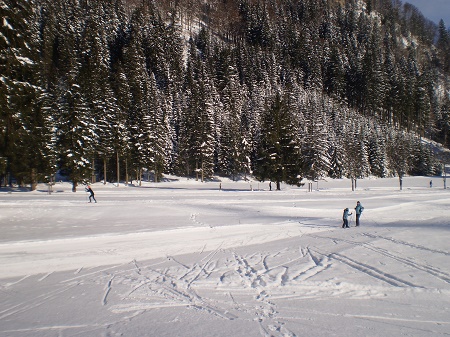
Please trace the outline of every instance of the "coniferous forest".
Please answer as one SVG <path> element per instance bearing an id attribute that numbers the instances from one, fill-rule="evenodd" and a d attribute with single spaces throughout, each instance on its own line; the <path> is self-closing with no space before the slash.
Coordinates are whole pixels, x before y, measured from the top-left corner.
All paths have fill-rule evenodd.
<path id="1" fill-rule="evenodd" d="M 119 181 L 139 180 L 144 172 L 151 172 L 155 182 L 165 173 L 209 179 L 216 175 L 234 178 L 251 176 L 261 180 L 301 184 L 303 179 L 319 179 L 324 177 L 360 179 L 369 176 L 433 175 L 442 173 L 442 165 L 425 139 L 450 147 L 450 33 L 442 20 L 438 25 L 428 20 L 413 6 L 398 0 L 43 0 L 0 0 L 0 173 L 3 185 L 15 181 L 20 185 L 50 181 L 57 172 L 73 182 L 73 186 L 90 180 Z"/>

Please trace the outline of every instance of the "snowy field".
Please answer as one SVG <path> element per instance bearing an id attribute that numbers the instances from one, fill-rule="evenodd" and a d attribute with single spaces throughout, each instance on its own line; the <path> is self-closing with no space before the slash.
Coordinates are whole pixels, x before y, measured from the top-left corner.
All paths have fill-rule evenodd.
<path id="1" fill-rule="evenodd" d="M 433 178 L 433 188 L 429 187 L 430 177 L 404 178 L 403 191 L 399 191 L 398 179 L 361 179 L 354 193 L 348 180 L 328 180 L 313 184 L 314 192 L 308 192 L 307 184 L 302 188 L 282 186 L 282 191 L 269 191 L 268 183 L 223 181 L 204 183 L 193 180 L 175 179 L 160 183 L 144 183 L 141 187 L 92 184 L 98 203 L 89 204 L 82 186 L 75 194 L 68 183 L 57 183 L 49 195 L 44 184 L 33 192 L 0 189 L 0 336 L 150 336 L 154 337 L 271 336 L 450 336 L 450 189 L 444 191 L 442 178 Z M 356 228 L 353 217 L 350 229 L 340 229 L 343 208 L 353 209 L 359 199 L 365 208 L 360 227 Z"/>

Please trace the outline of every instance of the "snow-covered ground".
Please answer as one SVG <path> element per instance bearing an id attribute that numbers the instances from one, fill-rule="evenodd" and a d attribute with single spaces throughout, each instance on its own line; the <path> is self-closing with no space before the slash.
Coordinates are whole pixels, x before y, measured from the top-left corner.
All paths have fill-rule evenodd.
<path id="1" fill-rule="evenodd" d="M 34 192 L 0 190 L 0 336 L 169 336 L 192 337 L 207 336 L 449 336 L 450 329 L 450 190 L 444 190 L 442 178 L 433 178 L 433 189 L 426 177 L 404 178 L 403 191 L 398 188 L 398 179 L 368 179 L 358 181 L 357 191 L 352 192 L 349 180 L 328 180 L 313 184 L 314 189 L 283 186 L 282 191 L 269 191 L 268 183 L 221 181 L 204 183 L 172 177 L 169 181 L 135 186 L 92 185 L 98 202 L 89 204 L 82 186 L 75 194 L 68 183 L 57 183 L 49 195 L 44 185 Z M 353 217 L 350 230 L 340 228 L 343 208 L 353 209 L 358 199 L 365 207 L 360 227 L 356 229 Z"/>

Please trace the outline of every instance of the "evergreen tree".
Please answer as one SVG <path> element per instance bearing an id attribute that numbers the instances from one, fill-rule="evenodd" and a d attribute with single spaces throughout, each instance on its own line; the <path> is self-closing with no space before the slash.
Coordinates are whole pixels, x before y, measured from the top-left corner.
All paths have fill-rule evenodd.
<path id="1" fill-rule="evenodd" d="M 388 174 L 387 166 L 386 149 L 386 137 L 384 128 L 377 123 L 372 123 L 369 129 L 368 144 L 367 149 L 368 153 L 368 157 L 370 168 L 370 173 L 378 177 L 386 177 Z"/>
<path id="2" fill-rule="evenodd" d="M 363 61 L 364 91 L 364 109 L 369 116 L 375 116 L 379 118 L 382 114 L 383 103 L 385 99 L 386 90 L 385 79 L 383 68 L 383 59 L 381 50 L 382 44 L 380 40 L 381 32 L 378 24 L 375 24 L 372 30 L 371 35 Z"/>
<path id="3" fill-rule="evenodd" d="M 309 179 L 314 180 L 320 179 L 326 176 L 330 169 L 330 148 L 328 131 L 329 129 L 327 111 L 323 97 L 319 97 L 315 95 L 309 95 L 306 107 L 307 111 L 305 112 L 306 120 L 303 143 L 302 152 L 304 159 L 304 169 Z"/>
<path id="4" fill-rule="evenodd" d="M 345 149 L 345 145 L 348 138 L 346 132 L 347 130 L 341 125 L 347 123 L 346 115 L 348 115 L 348 111 L 345 107 L 340 105 L 334 106 L 332 104 L 331 111 L 331 116 L 329 132 L 330 146 L 329 152 L 330 154 L 330 167 L 328 175 L 333 178 L 341 178 L 345 176 L 346 169 L 347 165 L 347 161 Z"/>
<path id="5" fill-rule="evenodd" d="M 443 20 L 441 19 L 439 23 L 438 34 L 438 38 L 437 45 L 440 51 L 440 56 L 439 54 L 442 64 L 442 68 L 444 72 L 448 74 L 450 70 L 450 34 L 446 27 L 446 26 Z"/>
<path id="6" fill-rule="evenodd" d="M 279 93 L 272 98 L 266 102 L 266 109 L 263 114 L 261 128 L 261 136 L 258 155 L 257 165 L 254 173 L 258 180 L 263 181 L 267 179 L 276 182 L 277 191 L 281 189 L 281 181 L 290 184 L 300 185 L 302 178 L 300 146 L 296 141 L 295 129 L 291 114 Z"/>
<path id="7" fill-rule="evenodd" d="M 440 107 L 438 112 L 439 116 L 440 126 L 439 124 L 440 135 L 444 146 L 450 146 L 450 98 L 448 94 L 447 97 L 444 101 Z"/>
<path id="8" fill-rule="evenodd" d="M 324 0 L 250 1 L 206 2 L 146 1 L 130 4 L 120 0 L 102 1 L 80 0 L 2 0 L 0 38 L 0 174 L 8 173 L 22 184 L 30 182 L 32 186 L 58 169 L 69 175 L 75 185 L 94 176 L 95 160 L 103 159 L 104 181 L 112 180 L 114 171 L 119 181 L 122 165 L 154 171 L 158 180 L 163 171 L 191 176 L 196 172 L 206 179 L 216 173 L 233 176 L 254 171 L 260 176 L 296 183 L 297 176 L 305 174 L 314 179 L 327 175 L 357 179 L 370 173 L 375 175 L 398 174 L 393 168 L 392 137 L 406 128 L 404 143 L 417 149 L 406 173 L 434 172 L 435 165 L 427 148 L 417 143 L 414 133 L 448 145 L 449 124 L 448 109 L 449 33 L 442 20 L 437 27 L 428 23 L 415 7 L 397 2 L 371 0 L 338 2 Z M 276 120 L 290 122 L 286 136 L 268 126 Z M 184 40 L 186 26 L 193 38 L 188 45 Z M 297 161 L 290 163 L 284 153 L 290 150 Z M 290 142 L 278 147 L 272 138 Z M 278 150 L 262 156 L 271 147 Z M 197 31 L 195 23 L 202 23 Z"/>
<path id="9" fill-rule="evenodd" d="M 38 28 L 38 22 L 39 18 L 33 1 L 21 1 L 5 0 L 0 7 L 0 14 L 2 18 L 2 24 L 0 28 L 0 148 L 0 157 L 4 167 L 0 175 L 8 173 L 10 180 L 14 174 L 20 185 L 30 182 L 32 190 L 36 188 L 37 181 L 51 174 L 52 168 L 51 123 L 45 105 L 46 95 L 41 74 L 41 64 L 39 54 L 41 43 Z"/>
<path id="10" fill-rule="evenodd" d="M 219 161 L 218 165 L 221 172 L 228 176 L 236 177 L 240 173 L 245 172 L 245 152 L 243 148 L 243 134 L 241 118 L 241 111 L 243 102 L 239 90 L 240 89 L 236 72 L 232 67 L 230 67 L 228 76 L 229 78 L 223 92 L 223 110 L 224 118 L 221 130 L 222 135 L 220 141 Z"/>
<path id="11" fill-rule="evenodd" d="M 388 166 L 390 171 L 399 178 L 399 183 L 400 189 L 401 191 L 403 187 L 402 182 L 403 177 L 408 173 L 411 167 L 411 145 L 405 133 L 400 131 L 392 130 L 388 138 L 387 143 L 387 149 L 386 149 L 388 160 Z"/>
<path id="12" fill-rule="evenodd" d="M 125 77 L 128 81 L 127 86 L 129 90 L 128 99 L 124 102 L 129 101 L 129 107 L 127 111 L 126 127 L 130 130 L 130 152 L 131 166 L 135 168 L 137 173 L 138 179 L 141 180 L 142 169 L 148 165 L 148 156 L 142 153 L 149 150 L 146 146 L 148 136 L 148 125 L 144 124 L 144 119 L 154 111 L 150 106 L 155 97 L 151 97 L 150 85 L 150 78 L 147 71 L 143 46 L 143 28 L 145 20 L 145 13 L 143 8 L 137 8 L 133 13 L 131 20 L 128 34 L 129 38 L 128 44 L 124 48 L 123 53 Z"/>
<path id="13" fill-rule="evenodd" d="M 145 165 L 149 169 L 154 171 L 155 181 L 158 181 L 162 178 L 162 174 L 167 167 L 168 160 L 170 155 L 170 141 L 168 138 L 170 134 L 168 130 L 168 125 L 165 119 L 163 109 L 163 104 L 156 86 L 156 80 L 154 75 L 150 74 L 147 84 L 146 92 L 147 102 L 142 121 L 142 128 L 143 132 L 142 139 L 142 147 L 140 151 Z"/>
<path id="14" fill-rule="evenodd" d="M 357 179 L 361 179 L 367 177 L 370 173 L 369 158 L 366 143 L 365 130 L 360 121 L 353 120 L 349 125 L 346 125 L 346 132 L 348 136 L 346 144 L 346 153 L 347 165 L 346 176 L 352 180 L 352 189 L 356 188 L 355 183 Z"/>
<path id="15" fill-rule="evenodd" d="M 180 128 L 179 145 L 179 167 L 185 170 L 188 176 L 195 172 L 198 179 L 198 174 L 201 173 L 202 178 L 210 178 L 214 173 L 215 129 L 214 116 L 213 87 L 208 74 L 205 69 L 205 65 L 198 56 L 195 44 L 191 40 L 190 59 L 187 71 L 186 86 L 190 89 L 186 96 L 187 101 L 185 114 L 182 116 Z"/>

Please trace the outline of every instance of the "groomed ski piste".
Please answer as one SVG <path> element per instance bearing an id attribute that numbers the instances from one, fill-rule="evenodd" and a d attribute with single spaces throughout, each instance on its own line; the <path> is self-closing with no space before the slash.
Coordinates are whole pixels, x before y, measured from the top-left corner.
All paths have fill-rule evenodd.
<path id="1" fill-rule="evenodd" d="M 301 188 L 283 185 L 281 191 L 269 191 L 268 183 L 226 180 L 206 182 L 168 176 L 163 183 L 142 182 L 142 186 L 95 183 L 91 185 L 98 203 L 88 203 L 83 185 L 74 194 L 69 183 L 56 183 L 50 195 L 45 184 L 33 192 L 0 188 L 0 336 L 156 336 L 205 337 L 316 336 L 449 336 L 450 330 L 450 189 L 445 190 L 442 177 L 405 177 L 400 192 L 398 178 L 359 180 L 354 192 L 348 179 L 313 182 L 313 192 L 308 192 L 308 182 Z M 353 212 L 358 200 L 364 207 L 360 228 L 355 226 L 354 215 L 349 229 L 341 229 L 343 209 L 347 207 Z"/>

